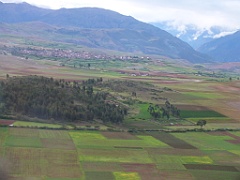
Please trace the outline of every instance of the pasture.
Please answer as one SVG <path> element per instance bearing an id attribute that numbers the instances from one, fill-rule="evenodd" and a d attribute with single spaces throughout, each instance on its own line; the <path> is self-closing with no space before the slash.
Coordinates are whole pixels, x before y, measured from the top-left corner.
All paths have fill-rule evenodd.
<path id="1" fill-rule="evenodd" d="M 10 179 L 33 179 L 46 180 L 61 179 L 68 180 L 85 179 L 90 180 L 95 179 L 124 180 L 143 179 L 141 180 L 156 179 L 199 179 L 211 177 L 211 179 L 223 179 L 236 180 L 240 178 L 240 145 L 239 141 L 240 137 L 238 132 L 210 132 L 174 133 L 152 132 L 131 134 L 127 132 L 78 131 L 68 130 L 46 130 L 2 127 L 0 130 L 1 137 L 0 152 L 0 158 L 7 162 Z"/>

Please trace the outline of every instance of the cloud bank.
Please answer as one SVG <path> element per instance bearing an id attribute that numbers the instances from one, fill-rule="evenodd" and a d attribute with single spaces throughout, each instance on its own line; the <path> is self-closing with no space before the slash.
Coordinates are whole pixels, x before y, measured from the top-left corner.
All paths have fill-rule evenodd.
<path id="1" fill-rule="evenodd" d="M 113 10 L 125 15 L 129 15 L 139 20 L 146 22 L 153 22 L 170 21 L 175 23 L 175 25 L 180 27 L 188 24 L 192 24 L 200 28 L 205 29 L 209 29 L 210 27 L 217 26 L 224 27 L 230 30 L 240 29 L 240 1 L 238 0 L 172 0 L 167 1 L 165 0 L 100 0 L 102 1 L 96 0 L 57 0 L 25 0 L 25 2 L 41 7 L 48 7 L 53 9 L 66 8 L 89 7 L 98 7 Z M 19 0 L 0 0 L 5 3 L 20 2 L 23 2 Z"/>

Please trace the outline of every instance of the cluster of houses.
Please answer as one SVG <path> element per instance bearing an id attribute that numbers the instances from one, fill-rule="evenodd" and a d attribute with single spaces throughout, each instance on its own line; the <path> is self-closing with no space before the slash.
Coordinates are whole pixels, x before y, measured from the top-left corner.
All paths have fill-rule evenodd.
<path id="1" fill-rule="evenodd" d="M 137 56 L 133 56 L 127 55 L 123 56 L 119 55 L 120 56 L 113 55 L 109 55 L 105 53 L 101 52 L 85 51 L 86 50 L 76 51 L 68 49 L 58 49 L 48 48 L 28 47 L 18 47 L 12 46 L 14 47 L 9 46 L 8 48 L 6 45 L 4 49 L 12 54 L 17 56 L 28 57 L 48 58 L 54 58 L 73 59 L 79 59 L 104 60 L 123 60 L 121 61 L 128 60 L 136 60 L 134 61 L 146 59 L 150 60 L 150 57 L 140 56 L 142 57 Z"/>

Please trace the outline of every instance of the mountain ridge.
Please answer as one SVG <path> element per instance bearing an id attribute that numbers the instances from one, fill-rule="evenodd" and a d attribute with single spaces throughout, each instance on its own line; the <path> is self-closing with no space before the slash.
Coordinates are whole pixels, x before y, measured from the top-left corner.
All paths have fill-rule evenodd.
<path id="1" fill-rule="evenodd" d="M 66 42 L 76 44 L 81 44 L 81 42 L 90 42 L 87 44 L 83 44 L 89 47 L 110 49 L 111 50 L 117 50 L 127 52 L 141 52 L 147 54 L 153 54 L 166 56 L 178 59 L 185 59 L 193 63 L 206 62 L 212 61 L 209 57 L 196 51 L 186 43 L 163 30 L 154 26 L 137 20 L 130 16 L 125 16 L 113 11 L 99 8 L 79 8 L 69 9 L 63 8 L 58 10 L 54 10 L 39 8 L 26 3 L 14 4 L 15 3 L 0 4 L 0 22 L 12 24 L 20 23 L 19 26 L 23 23 L 27 22 L 31 24 L 31 22 L 37 21 L 53 25 L 57 27 L 54 32 L 54 36 L 59 36 L 64 34 L 66 37 Z M 17 12 L 12 13 L 18 6 L 19 7 Z M 74 36 L 71 31 L 76 31 Z"/>
<path id="2" fill-rule="evenodd" d="M 237 31 L 237 32 L 231 35 L 228 35 L 221 38 L 217 39 L 214 40 L 204 44 L 198 49 L 199 51 L 207 54 L 215 59 L 219 61 L 226 62 L 240 62 L 239 50 L 240 48 L 240 31 Z"/>
<path id="3" fill-rule="evenodd" d="M 204 28 L 196 27 L 198 26 L 192 24 L 180 25 L 176 25 L 174 22 L 170 21 L 165 21 L 161 22 L 155 23 L 150 23 L 164 30 L 186 42 L 190 45 L 196 50 L 201 46 L 204 44 L 216 39 L 232 34 L 236 32 L 236 30 L 231 29 L 224 27 L 217 26 L 213 26 L 209 28 Z"/>

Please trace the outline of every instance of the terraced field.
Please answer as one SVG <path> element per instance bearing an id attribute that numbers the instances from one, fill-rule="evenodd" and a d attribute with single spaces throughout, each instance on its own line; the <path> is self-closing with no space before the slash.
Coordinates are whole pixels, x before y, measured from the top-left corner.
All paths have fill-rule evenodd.
<path id="1" fill-rule="evenodd" d="M 85 179 L 90 180 L 94 179 L 105 180 L 125 180 L 174 179 L 195 179 L 238 180 L 240 177 L 240 140 L 239 132 L 212 132 L 174 133 L 152 132 L 137 134 L 132 134 L 125 132 L 109 132 L 77 131 L 55 130 L 47 130 L 20 128 L 0 128 L 0 159 L 7 163 L 6 170 L 9 174 L 9 178 L 15 180 L 35 179 L 40 180 L 53 180 L 57 179 L 64 180 L 70 180 Z"/>

